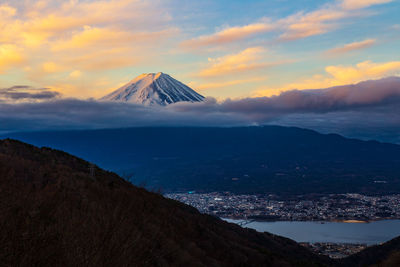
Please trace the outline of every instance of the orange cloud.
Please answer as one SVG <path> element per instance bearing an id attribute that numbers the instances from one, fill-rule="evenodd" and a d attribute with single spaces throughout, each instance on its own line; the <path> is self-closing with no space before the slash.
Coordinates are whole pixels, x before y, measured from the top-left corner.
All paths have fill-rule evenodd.
<path id="1" fill-rule="evenodd" d="M 363 41 L 350 43 L 343 46 L 332 49 L 325 52 L 326 55 L 332 55 L 343 54 L 351 51 L 358 50 L 366 48 L 373 46 L 376 42 L 376 39 L 367 39 Z"/>
<path id="2" fill-rule="evenodd" d="M 336 6 L 329 6 L 307 13 L 301 12 L 288 17 L 277 22 L 280 24 L 283 31 L 279 38 L 283 40 L 293 40 L 321 34 L 325 33 L 335 28 L 335 27 L 332 23 L 341 19 L 355 15 L 353 14 L 342 10 Z"/>
<path id="3" fill-rule="evenodd" d="M 400 75 L 400 61 L 395 61 L 379 63 L 375 63 L 371 61 L 365 61 L 359 63 L 354 66 L 327 66 L 325 69 L 326 74 L 319 74 L 315 75 L 310 78 L 303 79 L 293 83 L 291 83 L 281 86 L 279 90 L 268 88 L 261 89 L 255 92 L 256 95 L 261 96 L 270 96 L 271 92 L 275 93 L 278 91 L 285 91 L 295 89 L 311 89 L 326 88 L 336 86 L 356 83 L 367 80 L 378 79 L 389 76 L 396 76 Z"/>
<path id="4" fill-rule="evenodd" d="M 133 40 L 134 36 L 132 33 L 127 32 L 113 29 L 92 27 L 88 26 L 84 26 L 84 30 L 73 35 L 70 39 L 66 40 L 62 39 L 56 42 L 52 42 L 51 49 L 54 51 L 69 50 L 82 48 L 94 46 L 98 47 L 101 46 L 107 46 L 116 45 L 122 42 L 129 42 Z"/>
<path id="5" fill-rule="evenodd" d="M 74 78 L 78 78 L 82 76 L 82 72 L 78 70 L 76 70 L 72 71 L 69 75 L 69 77 Z"/>
<path id="6" fill-rule="evenodd" d="M 155 41 L 158 39 L 162 39 L 169 36 L 175 32 L 175 29 L 169 29 L 157 32 L 130 32 L 118 29 L 84 26 L 82 31 L 80 31 L 74 34 L 68 39 L 61 39 L 51 44 L 51 48 L 53 51 L 70 50 L 95 47 L 97 49 L 104 47 L 124 47 L 128 45 L 130 46 L 132 42 L 135 42 L 136 46 L 146 44 L 150 41 Z"/>
<path id="7" fill-rule="evenodd" d="M 204 77 L 219 76 L 223 75 L 249 71 L 266 67 L 269 65 L 260 61 L 262 54 L 266 51 L 261 47 L 252 47 L 244 50 L 239 53 L 235 54 L 228 55 L 223 57 L 213 59 L 209 58 L 210 66 L 200 71 L 199 76 Z"/>
<path id="8" fill-rule="evenodd" d="M 41 46 L 73 37 L 86 25 L 93 25 L 92 31 L 85 32 L 81 38 L 95 38 L 94 35 L 99 34 L 98 28 L 104 28 L 104 25 L 114 25 L 113 29 L 102 33 L 114 36 L 123 33 L 137 33 L 143 37 L 146 33 L 161 32 L 167 28 L 165 24 L 170 18 L 165 13 L 162 8 L 154 10 L 151 4 L 146 1 L 128 0 L 98 1 L 85 2 L 73 1 L 61 1 L 54 5 L 54 1 L 43 0 L 32 3 L 28 1 L 24 9 L 19 10 L 18 17 L 14 16 L 16 13 L 16 8 L 4 5 L 0 6 L 0 42 L 12 43 L 25 46 Z M 125 31 L 120 29 L 129 22 L 129 31 Z M 151 11 L 154 16 L 150 17 L 147 14 Z M 144 25 L 147 30 L 142 30 Z"/>
<path id="9" fill-rule="evenodd" d="M 365 61 L 357 64 L 355 67 L 349 66 L 332 66 L 326 67 L 326 71 L 332 78 L 333 82 L 340 83 L 351 83 L 358 82 L 364 80 L 381 78 L 387 76 L 400 74 L 400 61 L 396 61 L 381 63 L 375 63 L 371 61 Z"/>
<path id="10" fill-rule="evenodd" d="M 10 68 L 20 64 L 24 62 L 25 58 L 20 49 L 14 45 L 9 45 L 5 44 L 7 45 L 0 45 L 0 73 Z"/>
<path id="11" fill-rule="evenodd" d="M 144 11 L 148 11 L 150 7 L 147 3 L 135 0 L 91 1 L 84 2 L 72 0 L 73 1 L 65 1 L 58 5 L 50 5 L 51 1 L 41 1 L 42 5 L 33 5 L 31 10 L 27 10 L 27 18 L 24 22 L 24 27 L 29 30 L 35 32 L 45 32 L 58 35 L 86 25 L 107 24 L 121 22 L 127 19 L 135 21 L 140 25 L 146 22 Z M 162 14 L 158 14 L 160 19 L 163 18 Z M 136 13 L 131 11 L 136 9 Z"/>
<path id="12" fill-rule="evenodd" d="M 254 23 L 249 25 L 241 26 L 231 27 L 215 33 L 211 35 L 200 36 L 200 37 L 183 42 L 182 46 L 189 48 L 195 48 L 204 46 L 217 45 L 221 45 L 244 39 L 257 34 L 268 32 L 273 30 L 273 26 L 267 23 Z"/>
<path id="13" fill-rule="evenodd" d="M 341 3 L 341 7 L 345 9 L 350 10 L 365 8 L 374 5 L 388 3 L 394 1 L 392 0 L 342 0 Z"/>
<path id="14" fill-rule="evenodd" d="M 6 4 L 7 5 L 0 5 L 0 18 L 11 17 L 15 15 L 16 13 L 16 9 Z"/>
<path id="15" fill-rule="evenodd" d="M 0 28 L 0 34 L 2 41 L 11 42 L 22 44 L 26 46 L 37 46 L 45 44 L 51 38 L 58 38 L 84 25 L 89 25 L 93 24 L 111 22 L 116 19 L 115 14 L 126 14 L 124 10 L 131 1 L 121 0 L 115 1 L 103 1 L 80 3 L 76 1 L 72 1 L 50 8 L 49 1 L 40 1 L 35 5 L 27 7 L 26 13 L 22 13 L 18 18 L 12 18 L 7 21 L 7 27 Z"/>
<path id="16" fill-rule="evenodd" d="M 48 73 L 52 73 L 59 72 L 64 70 L 64 68 L 60 66 L 53 62 L 45 62 L 44 64 L 43 62 L 42 68 L 44 72 Z"/>

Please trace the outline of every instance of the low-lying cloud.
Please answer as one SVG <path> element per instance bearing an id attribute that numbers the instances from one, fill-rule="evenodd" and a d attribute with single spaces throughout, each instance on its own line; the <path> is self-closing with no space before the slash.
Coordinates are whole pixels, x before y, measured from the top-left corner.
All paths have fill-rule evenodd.
<path id="1" fill-rule="evenodd" d="M 48 88 L 35 88 L 30 86 L 22 85 L 19 85 L 6 88 L 0 88 L 0 101 L 29 101 L 36 100 L 38 101 L 43 100 L 48 100 L 56 98 L 61 96 L 60 92 L 53 91 Z"/>
<path id="2" fill-rule="evenodd" d="M 382 140 L 400 142 L 396 133 L 400 130 L 400 77 L 395 77 L 372 81 L 368 81 L 353 85 L 339 86 L 326 89 L 286 91 L 276 96 L 252 98 L 233 100 L 229 99 L 219 103 L 214 98 L 208 98 L 202 103 L 178 103 L 163 107 L 150 107 L 128 103 L 112 102 L 101 102 L 93 100 L 62 99 L 52 98 L 48 101 L 30 103 L 0 104 L 0 132 L 63 129 L 87 129 L 146 126 L 242 126 L 272 124 L 285 125 L 311 128 L 325 132 L 333 132 L 340 133 L 355 137 L 372 138 L 377 138 Z"/>
<path id="3" fill-rule="evenodd" d="M 292 90 L 283 92 L 276 96 L 266 97 L 247 98 L 238 100 L 226 100 L 220 103 L 210 100 L 200 103 L 193 104 L 183 103 L 179 103 L 169 106 L 169 108 L 187 112 L 191 112 L 195 111 L 202 112 L 216 112 L 240 114 L 261 122 L 270 118 L 283 115 L 297 113 L 325 113 L 358 109 L 400 103 L 400 77 L 390 77 L 385 79 L 362 82 L 354 85 L 339 86 L 325 89 L 301 90 Z"/>

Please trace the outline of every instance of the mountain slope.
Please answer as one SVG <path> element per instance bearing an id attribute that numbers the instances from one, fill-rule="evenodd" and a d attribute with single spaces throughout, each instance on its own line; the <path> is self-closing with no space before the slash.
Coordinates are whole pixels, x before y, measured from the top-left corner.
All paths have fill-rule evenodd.
<path id="1" fill-rule="evenodd" d="M 341 266 L 356 267 L 370 266 L 391 267 L 395 267 L 400 266 L 400 236 L 391 240 L 380 245 L 369 247 L 358 253 L 350 256 L 343 259 L 338 262 Z"/>
<path id="2" fill-rule="evenodd" d="M 291 240 L 266 233 L 258 233 L 207 215 L 203 215 L 193 208 L 133 186 L 116 175 L 102 170 L 66 153 L 46 148 L 39 148 L 8 139 L 0 141 L 0 241 L 2 245 L 0 252 L 0 266 L 7 266 L 311 266 L 327 264 L 333 262 L 325 257 L 317 256 Z"/>
<path id="3" fill-rule="evenodd" d="M 160 105 L 164 106 L 169 104 L 183 101 L 188 102 L 196 102 L 203 101 L 204 97 L 199 94 L 189 87 L 166 74 L 161 72 L 157 73 L 153 73 L 143 74 L 137 77 L 125 85 L 113 92 L 101 98 L 101 100 L 112 101 L 119 101 L 149 105 Z"/>
<path id="4" fill-rule="evenodd" d="M 349 193 L 356 192 L 368 194 L 391 193 L 400 193 L 400 146 L 372 141 L 363 141 L 345 138 L 338 135 L 324 135 L 311 130 L 273 126 L 259 127 L 217 128 L 172 128 L 164 127 L 97 130 L 24 133 L 9 134 L 10 137 L 40 146 L 48 146 L 69 152 L 94 162 L 107 169 L 117 171 L 122 175 L 129 174 L 135 184 L 144 184 L 153 188 L 161 188 L 165 191 L 225 191 L 251 193 L 268 193 L 294 195 L 308 193 Z"/>

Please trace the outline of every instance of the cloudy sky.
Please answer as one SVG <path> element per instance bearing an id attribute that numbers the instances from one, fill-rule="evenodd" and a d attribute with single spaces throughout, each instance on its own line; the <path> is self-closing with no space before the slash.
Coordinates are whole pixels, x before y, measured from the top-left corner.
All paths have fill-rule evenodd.
<path id="1" fill-rule="evenodd" d="M 17 85 L 27 85 L 37 88 L 49 88 L 67 97 L 85 98 L 102 96 L 142 73 L 163 71 L 189 85 L 201 93 L 218 99 L 269 96 L 290 89 L 314 89 L 346 84 L 400 74 L 400 33 L 399 0 L 336 0 L 324 1 L 301 0 L 295 1 L 283 0 L 253 1 L 219 0 L 188 1 L 180 0 L 28 0 L 15 1 L 0 0 L 0 88 L 10 88 Z"/>

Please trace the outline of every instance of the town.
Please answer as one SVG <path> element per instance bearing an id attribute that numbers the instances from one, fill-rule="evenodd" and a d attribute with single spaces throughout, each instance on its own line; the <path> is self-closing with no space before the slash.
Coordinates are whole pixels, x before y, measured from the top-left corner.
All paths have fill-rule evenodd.
<path id="1" fill-rule="evenodd" d="M 332 243 L 328 242 L 324 243 L 316 242 L 318 243 L 299 243 L 303 246 L 308 248 L 318 254 L 329 256 L 331 258 L 338 259 L 346 257 L 359 252 L 368 247 L 367 246 L 366 244 L 360 244 L 338 243 Z"/>
<path id="2" fill-rule="evenodd" d="M 224 218 L 269 221 L 346 221 L 350 222 L 365 221 L 363 222 L 386 219 L 400 219 L 400 195 L 370 196 L 358 194 L 334 194 L 315 196 L 302 196 L 287 198 L 282 198 L 275 195 L 238 195 L 227 192 L 220 192 L 204 193 L 188 192 L 186 193 L 171 193 L 165 194 L 166 197 L 177 200 L 197 208 L 200 212 Z"/>

